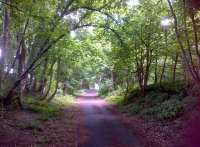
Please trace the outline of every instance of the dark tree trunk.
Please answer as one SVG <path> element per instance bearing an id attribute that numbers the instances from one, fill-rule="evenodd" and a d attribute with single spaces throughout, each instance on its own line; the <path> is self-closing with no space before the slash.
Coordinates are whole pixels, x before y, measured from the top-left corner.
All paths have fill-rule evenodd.
<path id="1" fill-rule="evenodd" d="M 24 39 L 23 41 L 21 33 L 18 33 L 17 38 L 17 43 L 19 43 L 21 39 L 22 43 L 22 44 L 20 48 L 19 49 L 18 56 L 17 54 L 18 62 L 18 79 L 24 71 L 25 69 L 26 53 L 25 44 Z M 21 80 L 19 87 L 18 91 L 19 90 L 18 94 L 19 92 L 19 103 L 21 103 L 20 106 L 22 106 L 21 100 L 22 102 L 23 100 L 23 96 L 25 88 L 26 82 L 26 78 L 22 79 L 24 80 Z"/>
<path id="2" fill-rule="evenodd" d="M 4 66 L 6 62 L 7 53 L 10 45 L 9 46 L 10 42 L 10 39 L 9 41 L 10 37 L 10 11 L 8 6 L 4 5 L 3 10 L 3 28 L 2 39 L 1 54 L 2 54 L 0 58 L 0 89 L 2 88 L 3 80 L 5 75 L 4 72 Z M 4 0 L 5 3 L 9 4 L 12 2 L 9 0 Z"/>
<path id="3" fill-rule="evenodd" d="M 154 84 L 157 84 L 158 80 L 158 78 L 157 69 L 158 67 L 157 56 L 155 60 L 155 64 L 154 77 Z"/>
<path id="4" fill-rule="evenodd" d="M 176 79 L 176 71 L 178 59 L 178 52 L 175 57 L 175 59 L 173 69 L 173 74 L 172 79 L 174 83 Z"/>
<path id="5" fill-rule="evenodd" d="M 162 85 L 162 82 L 165 71 L 166 66 L 167 56 L 165 56 L 165 57 L 162 69 L 160 79 L 160 85 Z"/>

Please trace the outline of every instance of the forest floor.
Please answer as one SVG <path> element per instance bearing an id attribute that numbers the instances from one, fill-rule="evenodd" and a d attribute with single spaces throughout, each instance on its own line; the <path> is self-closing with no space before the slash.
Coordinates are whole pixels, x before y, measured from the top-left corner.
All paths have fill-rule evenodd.
<path id="1" fill-rule="evenodd" d="M 119 109 L 114 107 L 114 109 L 112 108 L 113 112 L 120 114 L 121 120 L 123 123 L 140 132 L 140 134 L 146 141 L 148 147 L 200 147 L 200 139 L 199 141 L 200 135 L 200 106 L 199 99 L 196 97 L 191 97 L 189 98 L 188 98 L 183 101 L 184 107 L 184 112 L 180 117 L 169 120 L 164 120 L 160 121 L 155 119 L 146 119 L 139 117 L 141 116 L 131 114 L 129 113 L 121 113 Z"/>
<path id="2" fill-rule="evenodd" d="M 71 106 L 71 107 L 65 109 L 57 116 L 45 121 L 44 120 L 40 120 L 40 115 L 37 113 L 30 111 L 25 110 L 23 111 L 19 111 L 1 112 L 0 123 L 1 121 L 0 130 L 0 145 L 1 147 L 16 146 L 51 146 L 59 146 L 76 147 L 77 145 L 77 127 L 78 117 L 75 115 L 78 115 L 79 110 L 75 106 Z"/>
<path id="3" fill-rule="evenodd" d="M 136 115 L 124 114 L 120 113 L 116 108 L 109 105 L 102 99 L 96 96 L 95 92 L 90 92 L 78 97 L 74 104 L 64 109 L 58 115 L 47 120 L 41 120 L 40 115 L 37 113 L 29 110 L 7 111 L 0 111 L 0 147 L 15 146 L 51 146 L 82 147 L 136 147 L 141 147 L 145 146 L 150 147 L 199 147 L 200 145 L 199 137 L 200 127 L 200 106 L 197 102 L 197 98 L 189 99 L 185 100 L 185 114 L 176 119 L 165 121 L 151 121 L 142 119 Z"/>
<path id="4" fill-rule="evenodd" d="M 143 141 L 135 130 L 130 129 L 129 127 L 122 123 L 120 115 L 113 113 L 110 109 L 108 104 L 104 100 L 97 97 L 95 92 L 90 92 L 76 98 L 78 99 L 70 106 L 63 110 L 55 117 L 50 118 L 47 120 L 42 120 L 40 114 L 29 110 L 3 111 L 1 111 L 0 116 L 1 114 L 0 121 L 1 122 L 0 129 L 0 147 L 15 146 L 19 147 L 28 146 L 39 146 L 82 147 L 135 147 L 144 147 Z"/>

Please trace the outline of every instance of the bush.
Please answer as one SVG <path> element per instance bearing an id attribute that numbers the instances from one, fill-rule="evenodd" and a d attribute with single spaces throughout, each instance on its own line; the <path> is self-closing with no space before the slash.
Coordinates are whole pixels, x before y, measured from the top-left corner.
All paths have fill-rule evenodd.
<path id="1" fill-rule="evenodd" d="M 131 100 L 136 97 L 139 97 L 141 94 L 141 90 L 138 88 L 135 89 L 131 92 L 127 94 L 127 98 L 125 99 L 130 100 Z"/>
<path id="2" fill-rule="evenodd" d="M 122 96 L 110 96 L 106 98 L 106 102 L 107 100 L 110 104 L 115 105 L 117 106 L 125 104 L 124 103 L 124 97 Z"/>
<path id="3" fill-rule="evenodd" d="M 121 112 L 126 113 L 138 114 L 138 113 L 142 111 L 143 107 L 143 106 L 137 103 L 132 103 L 134 104 L 129 104 L 121 107 Z"/>
<path id="4" fill-rule="evenodd" d="M 162 102 L 168 99 L 169 97 L 167 93 L 163 93 L 155 91 L 152 91 L 150 92 L 143 98 L 140 99 L 144 99 L 145 103 L 152 105 L 154 105 Z"/>
<path id="5" fill-rule="evenodd" d="M 138 104 L 133 104 L 135 105 L 132 105 L 131 109 L 131 113 L 136 114 L 138 114 L 143 108 L 143 106 Z"/>
<path id="6" fill-rule="evenodd" d="M 172 94 L 177 94 L 181 92 L 179 91 L 184 91 L 185 87 L 185 83 L 183 81 L 179 81 L 173 82 L 169 81 L 171 82 L 166 82 L 162 83 L 161 90 L 161 91 L 165 91 Z"/>
<path id="7" fill-rule="evenodd" d="M 65 108 L 74 102 L 74 98 L 75 100 L 74 96 L 70 95 L 64 95 L 60 94 L 62 95 L 56 95 L 54 99 L 51 101 L 52 105 L 53 105 L 60 108 Z"/>
<path id="8" fill-rule="evenodd" d="M 58 106 L 51 104 L 48 103 L 48 102 L 37 100 L 34 99 L 29 97 L 27 100 L 27 104 L 28 108 L 35 112 L 39 113 L 41 115 L 41 119 L 44 120 L 48 120 L 48 119 L 57 115 L 60 109 Z"/>
<path id="9" fill-rule="evenodd" d="M 118 87 L 117 89 L 109 93 L 108 92 L 108 96 L 123 96 L 123 92 L 122 88 Z"/>
<path id="10" fill-rule="evenodd" d="M 181 81 L 178 81 L 174 82 L 171 81 L 167 82 L 163 82 L 161 86 L 159 85 L 161 84 L 154 84 L 148 85 L 147 89 L 146 90 L 147 95 L 149 95 L 149 93 L 156 93 L 154 94 L 159 93 L 167 93 L 169 95 L 176 94 L 180 94 L 180 92 L 185 92 L 185 87 L 185 83 Z M 127 99 L 133 99 L 135 97 L 139 97 L 143 94 L 141 94 L 141 90 L 138 88 L 136 88 L 128 94 Z M 185 94 L 181 94 L 185 96 Z"/>
<path id="11" fill-rule="evenodd" d="M 27 97 L 26 102 L 27 107 L 33 111 L 39 113 L 40 115 L 40 120 L 45 120 L 43 121 L 50 119 L 48 118 L 56 117 L 62 109 L 66 108 L 68 106 L 73 103 L 74 99 L 74 97 L 70 95 L 66 95 L 64 96 L 61 94 L 57 94 L 54 99 L 50 102 L 42 101 L 31 96 Z"/>
<path id="12" fill-rule="evenodd" d="M 174 99 L 173 99 L 163 102 L 161 106 L 160 107 L 160 113 L 157 114 L 157 118 L 160 119 L 171 119 L 175 118 L 183 112 L 183 107 L 180 102 L 181 101 Z"/>
<path id="13" fill-rule="evenodd" d="M 183 107 L 180 101 L 176 99 L 170 99 L 165 101 L 159 105 L 152 107 L 144 109 L 141 113 L 142 115 L 149 116 L 154 116 L 158 119 L 160 120 L 167 119 L 172 119 L 178 117 L 183 111 Z"/>
<path id="14" fill-rule="evenodd" d="M 33 111 L 39 113 L 41 115 L 41 119 L 43 120 L 47 120 L 52 117 L 55 117 L 59 111 L 59 108 L 55 106 L 51 105 L 46 102 L 32 101 L 32 103 L 29 103 L 29 108 Z"/>
<path id="15" fill-rule="evenodd" d="M 66 90 L 68 94 L 73 95 L 75 91 L 75 88 L 69 84 L 67 86 L 67 90 Z"/>
<path id="16" fill-rule="evenodd" d="M 100 85 L 99 92 L 98 90 L 99 95 L 105 96 L 109 95 L 107 94 L 112 91 L 112 86 L 113 88 L 112 81 L 110 80 L 105 81 L 103 84 Z"/>

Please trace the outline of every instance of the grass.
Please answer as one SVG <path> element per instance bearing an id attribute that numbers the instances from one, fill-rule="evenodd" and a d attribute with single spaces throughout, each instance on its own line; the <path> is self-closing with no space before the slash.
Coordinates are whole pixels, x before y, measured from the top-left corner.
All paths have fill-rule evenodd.
<path id="1" fill-rule="evenodd" d="M 108 96 L 108 98 L 107 96 L 105 100 L 107 101 L 112 105 L 119 106 L 124 104 L 124 97 L 122 96 Z"/>
<path id="2" fill-rule="evenodd" d="M 55 117 L 60 113 L 62 109 L 66 108 L 68 106 L 73 103 L 74 99 L 74 97 L 69 95 L 64 96 L 60 95 L 56 95 L 56 96 L 50 103 L 45 101 L 41 101 L 36 98 L 35 98 L 31 96 L 27 97 L 27 99 L 26 104 L 28 108 L 37 113 L 40 114 L 40 120 L 46 121 L 47 120 L 50 118 Z"/>

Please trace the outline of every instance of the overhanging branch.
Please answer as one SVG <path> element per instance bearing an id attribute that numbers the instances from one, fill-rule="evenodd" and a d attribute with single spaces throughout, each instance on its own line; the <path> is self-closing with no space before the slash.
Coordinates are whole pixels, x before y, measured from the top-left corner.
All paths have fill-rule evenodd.
<path id="1" fill-rule="evenodd" d="M 118 32 L 114 29 L 106 25 L 99 25 L 90 23 L 88 24 L 82 24 L 84 25 L 74 27 L 72 30 L 77 30 L 78 29 L 90 27 L 101 28 L 108 30 L 109 30 L 114 33 L 116 37 L 119 41 L 122 47 L 125 47 L 126 46 L 122 38 Z"/>

